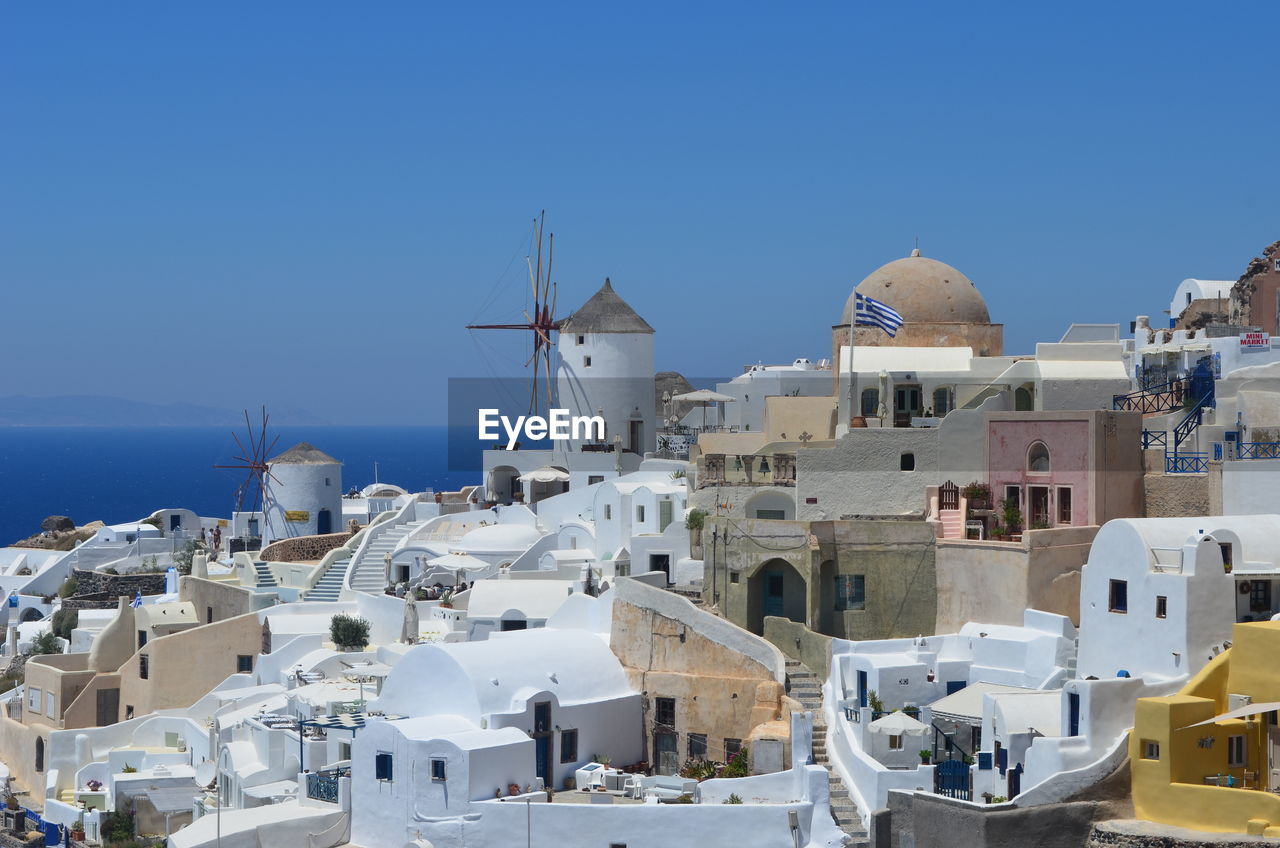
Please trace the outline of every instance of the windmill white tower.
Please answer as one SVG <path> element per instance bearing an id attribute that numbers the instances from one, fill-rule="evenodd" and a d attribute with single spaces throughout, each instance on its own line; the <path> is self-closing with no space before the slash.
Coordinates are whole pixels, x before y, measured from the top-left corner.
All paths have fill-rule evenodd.
<path id="1" fill-rule="evenodd" d="M 602 415 L 606 423 L 605 443 L 641 455 L 656 448 L 653 329 L 613 288 L 607 277 L 603 286 L 582 307 L 560 322 L 557 343 L 557 406 L 568 410 L 571 416 Z"/>
<path id="2" fill-rule="evenodd" d="M 263 495 L 265 518 L 263 545 L 279 539 L 338 532 L 342 530 L 342 493 L 341 462 L 304 441 L 266 462 L 268 473 L 265 479 Z"/>

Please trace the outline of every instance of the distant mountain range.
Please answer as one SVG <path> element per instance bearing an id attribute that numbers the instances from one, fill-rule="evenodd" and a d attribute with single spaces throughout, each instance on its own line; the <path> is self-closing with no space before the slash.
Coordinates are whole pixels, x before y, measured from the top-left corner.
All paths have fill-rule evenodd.
<path id="1" fill-rule="evenodd" d="M 86 395 L 46 396 L 45 397 L 11 396 L 0 397 L 0 426 L 94 426 L 117 427 L 196 426 L 244 426 L 244 411 L 215 408 L 185 403 L 155 404 L 108 396 Z M 328 422 L 305 410 L 270 408 L 272 425 L 322 425 Z M 256 426 L 259 413 L 252 409 L 250 413 Z"/>

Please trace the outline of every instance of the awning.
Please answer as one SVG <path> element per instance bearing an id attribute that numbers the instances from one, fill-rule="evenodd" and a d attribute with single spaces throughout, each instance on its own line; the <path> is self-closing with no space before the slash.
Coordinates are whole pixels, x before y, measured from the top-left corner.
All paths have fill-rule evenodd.
<path id="1" fill-rule="evenodd" d="M 176 813 L 192 810 L 195 796 L 202 791 L 193 780 L 191 786 L 170 786 L 149 788 L 143 793 L 159 813 Z"/>
<path id="2" fill-rule="evenodd" d="M 1243 718 L 1248 716 L 1280 710 L 1280 702 L 1261 702 L 1247 705 L 1203 721 L 1190 725 L 1180 729 L 1189 729 L 1204 726 L 1222 721 Z"/>
<path id="3" fill-rule="evenodd" d="M 999 684 L 980 682 L 968 686 L 929 705 L 934 717 L 971 724 L 981 722 L 985 694 L 1008 693 L 1016 693 L 1025 694 L 1038 691 L 1036 690 Z"/>
<path id="4" fill-rule="evenodd" d="M 298 785 L 296 781 L 290 780 L 280 780 L 256 786 L 242 788 L 243 795 L 260 799 L 270 799 L 292 797 L 296 796 L 298 791 Z"/>

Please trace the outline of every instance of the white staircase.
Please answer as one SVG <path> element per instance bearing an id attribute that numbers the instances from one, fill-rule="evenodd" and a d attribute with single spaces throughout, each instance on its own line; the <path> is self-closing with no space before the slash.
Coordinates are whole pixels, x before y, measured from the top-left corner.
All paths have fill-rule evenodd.
<path id="1" fill-rule="evenodd" d="M 387 584 L 385 569 L 385 555 L 393 551 L 403 539 L 427 523 L 426 519 L 387 526 L 370 539 L 357 553 L 350 569 L 350 576 L 348 584 L 353 590 L 377 594 L 382 594 Z"/>
<path id="2" fill-rule="evenodd" d="M 303 596 L 303 601 L 339 601 L 344 579 L 350 563 L 350 557 L 345 557 L 332 561 L 320 579 L 311 589 L 306 591 Z"/>

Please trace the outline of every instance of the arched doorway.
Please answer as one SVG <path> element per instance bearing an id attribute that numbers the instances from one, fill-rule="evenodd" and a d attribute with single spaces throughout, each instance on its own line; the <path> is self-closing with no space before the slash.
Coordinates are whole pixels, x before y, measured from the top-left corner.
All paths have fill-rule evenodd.
<path id="1" fill-rule="evenodd" d="M 806 623 L 807 601 L 807 584 L 798 570 L 786 560 L 772 559 L 762 564 L 748 580 L 748 624 L 751 631 L 757 634 L 763 634 L 763 622 L 765 617 L 772 616 L 784 617 L 800 623 Z"/>
<path id="2" fill-rule="evenodd" d="M 489 484 L 487 488 L 488 499 L 501 504 L 508 504 L 512 502 L 517 491 L 523 493 L 523 488 L 518 479 L 520 472 L 514 467 L 505 465 L 494 467 L 489 473 Z"/>
<path id="3" fill-rule="evenodd" d="M 317 518 L 317 534 L 322 535 L 332 533 L 332 514 L 329 509 L 324 508 L 319 511 Z"/>
<path id="4" fill-rule="evenodd" d="M 1032 384 L 1026 384 L 1015 389 L 1015 411 L 1034 411 L 1034 388 Z"/>
<path id="5" fill-rule="evenodd" d="M 43 738 L 38 736 L 36 740 L 35 749 L 35 771 L 40 772 L 44 772 L 45 748 L 45 744 Z"/>

